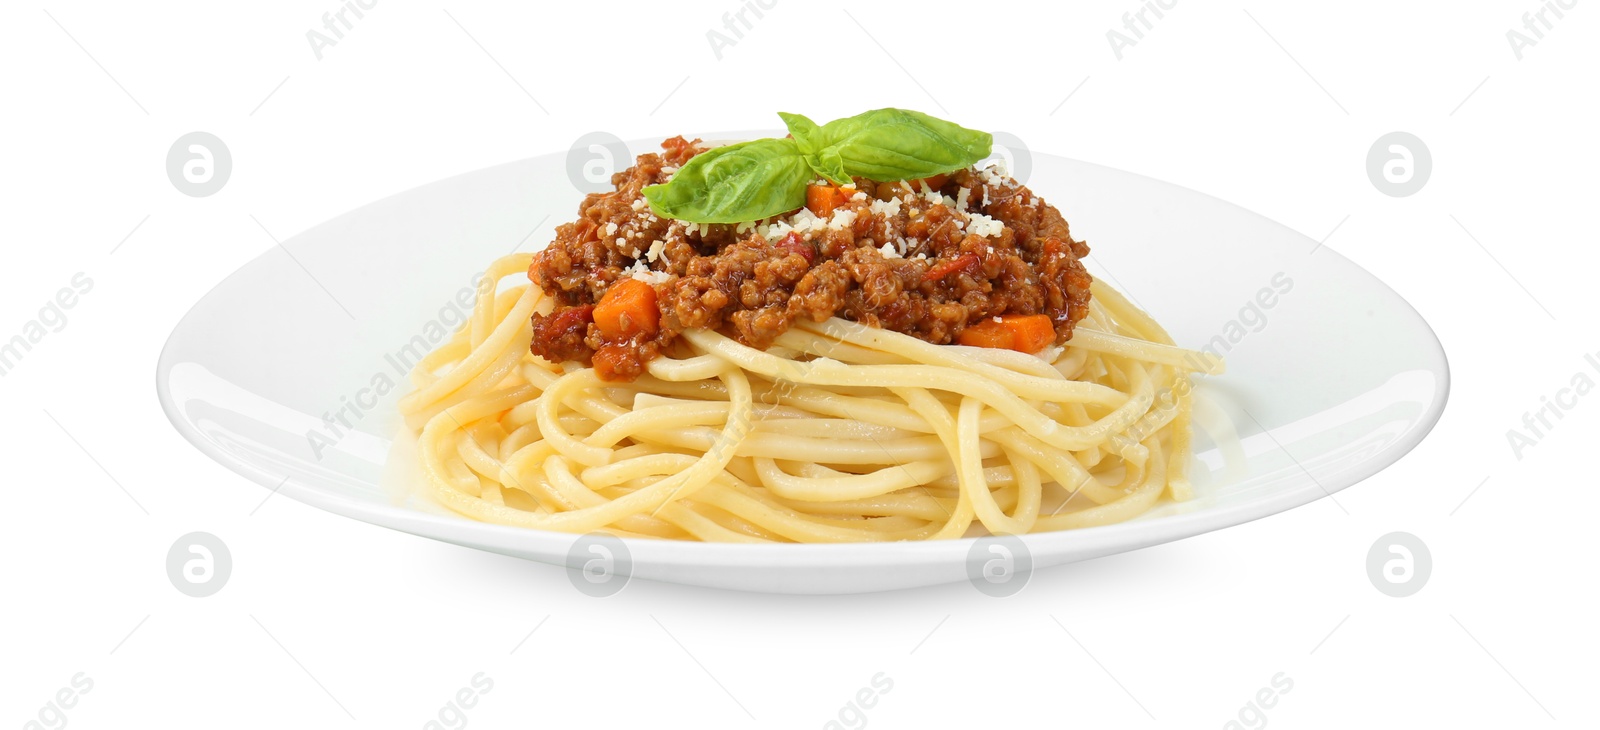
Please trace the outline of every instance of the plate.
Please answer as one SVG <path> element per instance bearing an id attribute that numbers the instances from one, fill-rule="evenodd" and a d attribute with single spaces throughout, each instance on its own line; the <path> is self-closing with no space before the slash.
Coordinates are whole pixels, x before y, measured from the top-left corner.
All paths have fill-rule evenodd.
<path id="1" fill-rule="evenodd" d="M 607 159 L 622 164 L 659 143 L 658 139 L 590 148 L 519 161 L 439 181 L 360 208 L 282 242 L 232 274 L 201 299 L 175 328 L 160 357 L 156 381 L 161 404 L 178 431 L 205 454 L 261 486 L 337 514 L 451 543 L 564 566 L 579 536 L 478 523 L 444 511 L 418 492 L 413 450 L 393 410 L 407 383 L 405 370 L 469 312 L 476 274 L 499 255 L 544 246 L 558 224 L 574 217 L 589 178 L 605 179 Z M 1325 498 L 1391 465 L 1424 438 L 1445 408 L 1449 378 L 1445 354 L 1428 325 L 1401 296 L 1337 252 L 1270 220 L 1201 193 L 1103 166 L 1017 150 L 1016 175 L 1060 209 L 1093 250 L 1088 266 L 1164 323 L 1180 346 L 1213 348 L 1227 357 L 1228 371 L 1197 386 L 1196 498 L 1183 503 L 1164 503 L 1136 520 L 1104 527 L 1024 536 L 1009 548 L 1016 565 L 1038 569 L 1155 545 L 1246 522 Z M 993 547 L 970 538 L 932 543 L 817 545 L 734 545 L 627 539 L 620 569 L 638 578 L 741 590 L 794 593 L 859 593 L 966 580 Z M 740 139 L 773 134 L 761 131 L 701 135 L 709 139 Z"/>

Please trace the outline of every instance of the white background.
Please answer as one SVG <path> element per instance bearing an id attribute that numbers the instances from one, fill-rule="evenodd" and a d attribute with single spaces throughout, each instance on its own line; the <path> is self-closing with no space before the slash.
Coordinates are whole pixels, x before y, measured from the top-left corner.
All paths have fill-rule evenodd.
<path id="1" fill-rule="evenodd" d="M 293 0 L 269 4 L 7 3 L 0 17 L 6 264 L 0 268 L 0 339 L 10 339 L 80 270 L 96 285 L 0 383 L 0 438 L 8 466 L 0 518 L 5 596 L 0 632 L 0 727 L 24 727 L 80 672 L 94 684 L 65 714 L 72 727 L 424 727 L 480 671 L 495 683 L 465 715 L 477 727 L 606 725 L 817 728 L 832 720 L 880 672 L 894 684 L 864 716 L 872 727 L 1006 726 L 1260 727 L 1248 704 L 1280 672 L 1294 684 L 1264 715 L 1271 726 L 1595 726 L 1594 451 L 1599 405 L 1583 400 L 1518 460 L 1505 434 L 1573 378 L 1600 343 L 1595 331 L 1596 9 L 1580 2 L 1518 59 L 1505 36 L 1536 3 L 1178 4 L 1118 60 L 1106 37 L 1137 4 L 807 3 L 782 0 L 718 60 L 705 36 L 736 3 L 379 3 L 318 61 L 305 36 L 335 3 Z M 1455 387 L 1434 435 L 1392 468 L 1328 501 L 1183 542 L 1043 572 L 1017 597 L 992 600 L 965 584 L 883 595 L 798 599 L 635 583 L 609 600 L 579 595 L 560 569 L 432 542 L 274 498 L 191 449 L 161 416 L 151 378 L 161 343 L 189 306 L 221 278 L 272 245 L 250 215 L 282 238 L 370 201 L 446 176 L 565 147 L 593 129 L 628 139 L 684 131 L 775 127 L 778 108 L 829 119 L 880 106 L 904 106 L 1019 136 L 1033 148 L 1150 175 L 1222 197 L 1318 238 L 1390 283 L 1429 320 L 1449 351 Z M 195 529 L 215 533 L 232 548 L 234 575 L 218 595 L 196 600 L 173 590 L 163 567 L 168 546 Z M 234 156 L 233 177 L 216 196 L 187 198 L 168 182 L 163 161 L 174 139 L 196 129 L 220 136 Z M 1430 546 L 1435 570 L 1420 594 L 1396 600 L 1372 588 L 1363 563 L 1374 539 L 1401 529 Z M 1411 198 L 1380 195 L 1364 171 L 1368 147 L 1395 129 L 1417 134 L 1433 152 L 1432 180 Z"/>

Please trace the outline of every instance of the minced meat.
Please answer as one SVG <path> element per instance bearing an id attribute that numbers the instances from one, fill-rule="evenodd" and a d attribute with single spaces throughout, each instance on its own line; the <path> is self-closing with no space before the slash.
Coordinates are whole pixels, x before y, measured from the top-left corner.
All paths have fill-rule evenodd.
<path id="1" fill-rule="evenodd" d="M 928 181 L 881 183 L 857 178 L 854 193 L 824 220 L 804 209 L 758 222 L 739 224 L 696 224 L 654 216 L 640 190 L 665 181 L 692 156 L 707 149 L 698 141 L 675 137 L 662 143 L 663 152 L 640 155 L 634 166 L 612 176 L 615 191 L 587 195 L 574 222 L 558 226 L 556 239 L 532 261 L 529 278 L 554 298 L 557 306 L 549 315 L 533 315 L 533 353 L 553 362 L 573 360 L 595 365 L 608 380 L 632 380 L 686 328 L 713 328 L 751 347 L 765 349 L 799 317 L 822 321 L 833 316 L 907 334 L 935 344 L 949 344 L 968 325 L 1000 314 L 1048 314 L 1055 326 L 1057 343 L 1066 342 L 1088 309 L 1091 278 L 1081 263 L 1089 248 L 1072 237 L 1060 211 L 994 168 L 970 168 Z M 592 321 L 592 309 L 615 281 L 631 276 L 653 284 L 661 325 L 652 337 L 635 337 L 623 347 L 604 342 Z M 604 347 L 604 363 L 594 357 Z"/>

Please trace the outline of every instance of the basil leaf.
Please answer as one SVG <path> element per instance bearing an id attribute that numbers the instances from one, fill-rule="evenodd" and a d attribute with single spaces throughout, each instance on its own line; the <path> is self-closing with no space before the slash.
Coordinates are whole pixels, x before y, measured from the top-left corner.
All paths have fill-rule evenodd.
<path id="1" fill-rule="evenodd" d="M 989 155 L 993 139 L 990 134 L 973 130 L 914 111 L 886 108 L 819 125 L 803 115 L 779 112 L 792 136 L 786 139 L 761 139 L 709 150 L 690 159 L 667 184 L 647 186 L 642 192 L 656 215 L 698 223 L 736 223 L 758 220 L 798 209 L 804 205 L 806 186 L 818 175 L 836 184 L 847 184 L 856 176 L 884 182 L 922 178 L 965 168 Z"/>
<path id="2" fill-rule="evenodd" d="M 816 153 L 824 159 L 835 152 L 842 160 L 845 173 L 878 181 L 895 181 L 921 178 L 962 169 L 989 156 L 993 137 L 988 133 L 969 129 L 916 111 L 887 108 L 829 122 L 821 128 L 826 145 Z"/>
<path id="3" fill-rule="evenodd" d="M 777 113 L 783 119 L 788 130 L 804 154 L 814 154 L 822 145 L 821 128 L 804 115 L 782 112 Z"/>
<path id="4" fill-rule="evenodd" d="M 838 185 L 850 184 L 851 180 L 836 150 L 830 150 L 825 153 L 822 148 L 826 145 L 823 129 L 803 115 L 778 112 L 803 155 L 808 166 L 819 175 Z"/>
<path id="5" fill-rule="evenodd" d="M 708 150 L 693 157 L 677 171 L 668 183 L 646 187 L 641 191 L 656 215 L 698 223 L 736 223 L 757 220 L 798 209 L 804 205 L 806 185 L 813 177 L 796 141 L 789 139 L 758 139 Z"/>
<path id="6" fill-rule="evenodd" d="M 825 149 L 817 155 L 806 155 L 806 160 L 811 169 L 824 178 L 837 185 L 847 185 L 853 182 L 843 160 L 836 149 Z"/>

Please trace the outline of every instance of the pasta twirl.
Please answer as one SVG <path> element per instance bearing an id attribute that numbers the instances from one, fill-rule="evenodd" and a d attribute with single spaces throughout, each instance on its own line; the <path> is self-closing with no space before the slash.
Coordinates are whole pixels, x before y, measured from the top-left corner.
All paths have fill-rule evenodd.
<path id="1" fill-rule="evenodd" d="M 590 366 L 546 361 L 530 353 L 529 316 L 550 311 L 553 303 L 525 277 L 532 256 L 518 253 L 490 266 L 471 319 L 412 373 L 414 389 L 399 406 L 418 438 L 423 475 L 433 498 L 462 515 L 493 523 L 571 532 L 607 531 L 627 536 L 731 542 L 850 542 L 953 538 L 977 532 L 1014 534 L 1105 525 L 1133 518 L 1163 498 L 1188 499 L 1190 380 L 1194 372 L 1220 372 L 1221 362 L 1211 356 L 1177 348 L 1158 324 L 1101 281 L 1094 281 L 1089 311 L 1071 341 L 1033 355 L 1009 350 L 932 344 L 907 335 L 836 318 L 798 322 L 766 351 L 753 349 L 711 329 L 686 330 L 673 350 L 647 362 L 645 374 L 629 382 L 602 380 Z"/>

